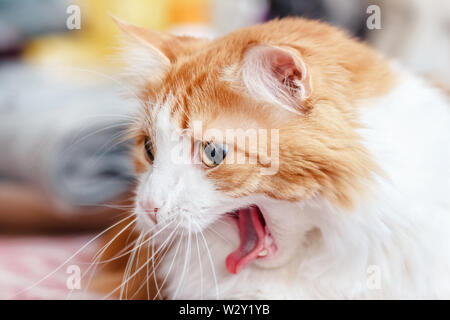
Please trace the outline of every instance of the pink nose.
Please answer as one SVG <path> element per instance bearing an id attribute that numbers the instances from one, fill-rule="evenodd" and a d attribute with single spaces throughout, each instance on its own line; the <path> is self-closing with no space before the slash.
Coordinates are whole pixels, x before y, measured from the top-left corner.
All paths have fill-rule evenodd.
<path id="1" fill-rule="evenodd" d="M 147 214 L 152 221 L 156 224 L 157 224 L 157 213 L 159 209 L 153 202 L 149 201 L 141 201 L 140 204 L 142 208 Z"/>

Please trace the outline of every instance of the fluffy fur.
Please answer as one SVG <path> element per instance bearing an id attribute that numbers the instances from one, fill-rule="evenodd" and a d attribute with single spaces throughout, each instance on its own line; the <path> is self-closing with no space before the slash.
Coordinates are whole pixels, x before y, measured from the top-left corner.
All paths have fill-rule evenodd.
<path id="1" fill-rule="evenodd" d="M 158 51 L 151 56 L 158 71 L 157 77 L 147 74 L 148 84 L 140 88 L 140 97 L 146 105 L 134 130 L 136 137 L 135 160 L 141 177 L 136 193 L 136 226 L 147 255 L 132 259 L 131 268 L 142 276 L 135 286 L 129 285 L 130 272 L 123 273 L 123 264 L 115 267 L 120 280 L 128 283 L 123 298 L 276 298 L 280 299 L 351 298 L 450 298 L 450 169 L 450 109 L 443 95 L 419 79 L 394 66 L 364 45 L 348 37 L 341 31 L 319 22 L 300 19 L 284 19 L 241 30 L 211 41 L 179 38 L 172 36 L 157 37 L 149 31 L 122 26 L 148 50 Z M 265 163 L 223 164 L 211 170 L 199 164 L 173 161 L 173 150 L 182 146 L 181 132 L 190 132 L 195 121 L 200 121 L 205 129 L 212 128 L 222 131 L 229 128 L 279 130 L 279 154 L 274 175 L 260 174 Z M 256 260 L 237 275 L 228 273 L 224 263 L 226 256 L 239 245 L 238 229 L 225 216 L 225 212 L 252 204 L 259 206 L 278 248 L 276 256 Z M 145 158 L 144 142 L 150 140 L 154 154 L 154 162 Z M 157 226 L 148 216 L 148 207 L 159 207 Z M 227 157 L 236 156 L 242 151 L 232 147 Z"/>

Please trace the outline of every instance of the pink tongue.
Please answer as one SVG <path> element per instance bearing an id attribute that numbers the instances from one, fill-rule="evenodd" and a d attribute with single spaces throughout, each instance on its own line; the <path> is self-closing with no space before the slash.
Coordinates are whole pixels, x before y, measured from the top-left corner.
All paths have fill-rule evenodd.
<path id="1" fill-rule="evenodd" d="M 240 244 L 239 248 L 230 254 L 228 256 L 226 260 L 226 267 L 230 273 L 236 274 L 257 258 L 260 252 L 264 250 L 265 230 L 261 214 L 259 213 L 259 209 L 255 206 L 251 206 L 248 208 L 240 209 L 238 213 L 238 221 L 240 233 Z"/>

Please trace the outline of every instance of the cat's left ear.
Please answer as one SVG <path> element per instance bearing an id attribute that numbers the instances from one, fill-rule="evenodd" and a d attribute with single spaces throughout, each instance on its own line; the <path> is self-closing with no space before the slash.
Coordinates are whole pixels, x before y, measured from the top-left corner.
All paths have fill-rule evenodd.
<path id="1" fill-rule="evenodd" d="M 248 90 L 255 96 L 277 104 L 289 110 L 298 113 L 305 111 L 305 101 L 312 95 L 312 80 L 309 70 L 297 51 L 292 49 L 263 45 L 256 45 L 247 50 L 245 54 L 242 66 L 241 75 L 243 81 Z"/>
<path id="2" fill-rule="evenodd" d="M 136 73 L 135 76 L 141 76 L 146 82 L 151 81 L 160 81 L 168 71 L 171 65 L 192 45 L 205 40 L 184 36 L 178 36 L 156 31 L 146 29 L 128 23 L 116 17 L 111 16 L 114 21 L 127 37 L 128 41 L 124 44 L 123 48 L 124 54 L 123 54 L 125 62 L 129 65 L 130 73 Z"/>
<path id="3" fill-rule="evenodd" d="M 139 44 L 151 50 L 157 60 L 161 63 L 165 65 L 170 65 L 175 59 L 175 55 L 171 47 L 171 43 L 176 42 L 176 37 L 171 35 L 139 27 L 128 23 L 116 17 L 111 16 L 114 21 L 121 30 Z"/>

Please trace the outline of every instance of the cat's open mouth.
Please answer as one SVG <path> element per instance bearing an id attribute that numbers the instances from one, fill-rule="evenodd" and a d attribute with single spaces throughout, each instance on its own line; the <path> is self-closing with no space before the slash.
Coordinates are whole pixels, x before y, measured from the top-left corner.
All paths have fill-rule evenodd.
<path id="1" fill-rule="evenodd" d="M 229 213 L 236 221 L 239 229 L 240 244 L 238 249 L 228 255 L 226 262 L 227 270 L 231 273 L 236 274 L 238 273 L 252 262 L 257 259 L 269 257 L 275 253 L 277 249 L 270 232 L 267 227 L 265 220 L 261 211 L 256 205 L 251 205 L 251 206 L 239 209 Z"/>

